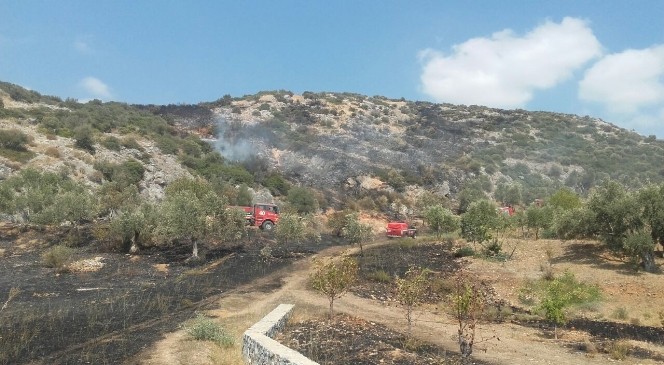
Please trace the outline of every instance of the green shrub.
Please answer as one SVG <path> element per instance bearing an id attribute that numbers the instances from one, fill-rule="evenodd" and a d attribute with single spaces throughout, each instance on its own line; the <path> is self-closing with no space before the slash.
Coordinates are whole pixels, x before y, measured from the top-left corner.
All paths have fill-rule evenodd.
<path id="1" fill-rule="evenodd" d="M 119 151 L 121 148 L 121 144 L 119 139 L 113 136 L 108 136 L 101 141 L 101 145 L 110 150 Z"/>
<path id="2" fill-rule="evenodd" d="M 476 255 L 472 247 L 468 246 L 465 246 L 460 248 L 455 251 L 454 256 L 458 258 L 463 257 L 467 257 Z"/>
<path id="3" fill-rule="evenodd" d="M 211 319 L 201 314 L 197 314 L 197 316 L 190 325 L 185 328 L 188 335 L 197 340 L 211 341 L 214 342 L 220 346 L 225 348 L 232 347 L 235 343 L 234 339 L 220 324 L 216 323 Z"/>
<path id="4" fill-rule="evenodd" d="M 392 280 L 392 278 L 386 271 L 382 270 L 377 270 L 372 272 L 367 275 L 367 279 L 371 280 L 372 281 L 383 283 L 390 283 Z"/>
<path id="5" fill-rule="evenodd" d="M 42 262 L 46 267 L 53 268 L 60 270 L 64 269 L 66 265 L 70 263 L 75 250 L 66 246 L 58 245 L 50 248 L 42 254 Z"/>
<path id="6" fill-rule="evenodd" d="M 0 129 L 0 147 L 16 151 L 25 151 L 26 149 L 25 144 L 30 143 L 30 137 L 24 133 L 17 129 Z"/>

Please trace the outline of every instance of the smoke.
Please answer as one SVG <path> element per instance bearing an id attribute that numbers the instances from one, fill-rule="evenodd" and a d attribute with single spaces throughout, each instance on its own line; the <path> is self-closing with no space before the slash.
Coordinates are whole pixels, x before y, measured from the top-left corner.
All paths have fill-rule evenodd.
<path id="1" fill-rule="evenodd" d="M 214 145 L 216 150 L 220 152 L 222 156 L 228 160 L 238 162 L 243 162 L 256 154 L 256 149 L 254 144 L 245 134 L 245 129 L 240 121 L 234 121 L 230 122 L 226 119 L 222 117 L 218 117 L 216 122 L 217 128 L 217 139 Z"/>

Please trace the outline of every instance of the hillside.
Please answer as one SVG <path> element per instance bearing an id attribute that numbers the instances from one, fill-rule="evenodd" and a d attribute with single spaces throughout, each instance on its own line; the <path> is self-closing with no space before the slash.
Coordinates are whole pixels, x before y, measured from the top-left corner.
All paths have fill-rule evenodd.
<path id="1" fill-rule="evenodd" d="M 298 184 L 362 196 L 366 191 L 377 187 L 384 192 L 406 192 L 415 187 L 454 197 L 469 182 L 485 175 L 492 184 L 484 184 L 486 193 L 493 193 L 497 184 L 517 182 L 523 186 L 526 202 L 545 195 L 564 184 L 583 194 L 600 181 L 611 177 L 632 188 L 663 180 L 664 172 L 659 162 L 664 156 L 664 143 L 651 136 L 645 137 L 591 117 L 556 113 L 493 109 L 484 107 L 405 101 L 343 93 L 328 93 L 296 95 L 282 90 L 237 98 L 226 96 L 214 102 L 195 105 L 142 106 L 185 129 L 207 133 L 224 156 L 242 161 L 256 157 L 270 168 L 276 169 Z"/>
<path id="2" fill-rule="evenodd" d="M 176 176 L 196 174 L 235 185 L 244 184 L 263 191 L 265 199 L 286 194 L 289 184 L 314 188 L 320 192 L 320 206 L 343 206 L 349 198 L 365 203 L 362 207 L 385 212 L 393 209 L 396 202 L 412 206 L 423 192 L 450 197 L 454 204 L 464 187 L 476 187 L 493 197 L 502 186 L 518 183 L 523 188 L 523 202 L 529 202 L 565 185 L 583 195 L 599 181 L 610 178 L 632 187 L 662 181 L 664 174 L 660 162 L 664 156 L 664 143 L 652 137 L 644 137 L 594 118 L 564 114 L 397 100 L 346 93 L 308 93 L 298 95 L 285 91 L 267 92 L 236 98 L 227 95 L 215 101 L 189 105 L 129 105 L 121 103 L 92 101 L 85 103 L 45 96 L 2 82 L 0 92 L 4 106 L 0 113 L 0 128 L 18 128 L 31 136 L 28 155 L 0 157 L 0 178 L 26 166 L 63 170 L 93 186 L 104 180 L 93 166 L 102 161 L 121 162 L 133 158 L 144 166 L 146 173 L 140 185 L 143 195 L 158 198 L 162 187 Z M 90 125 L 95 154 L 75 147 L 76 135 L 84 125 Z M 210 147 L 195 136 L 207 142 L 225 157 L 220 160 Z"/>

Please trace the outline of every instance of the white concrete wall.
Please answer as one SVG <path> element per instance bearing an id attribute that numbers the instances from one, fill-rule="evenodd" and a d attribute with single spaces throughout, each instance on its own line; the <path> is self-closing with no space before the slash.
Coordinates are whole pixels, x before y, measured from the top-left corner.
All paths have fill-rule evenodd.
<path id="1" fill-rule="evenodd" d="M 278 332 L 283 329 L 291 315 L 294 307 L 292 304 L 281 304 L 251 327 L 244 333 L 243 338 L 242 352 L 246 362 L 252 365 L 318 365 L 318 363 L 314 362 L 298 352 L 279 343 L 271 338 Z"/>

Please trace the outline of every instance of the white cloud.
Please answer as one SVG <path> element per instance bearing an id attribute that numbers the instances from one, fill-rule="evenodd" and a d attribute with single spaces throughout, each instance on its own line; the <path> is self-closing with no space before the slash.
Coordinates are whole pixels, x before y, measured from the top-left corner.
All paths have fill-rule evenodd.
<path id="1" fill-rule="evenodd" d="M 87 77 L 79 82 L 79 86 L 82 88 L 93 97 L 103 99 L 108 99 L 112 97 L 112 94 L 109 87 L 105 83 L 98 79 L 94 77 Z"/>
<path id="2" fill-rule="evenodd" d="M 86 42 L 82 40 L 76 40 L 73 45 L 74 49 L 81 53 L 86 54 L 93 52 L 90 46 L 87 42 Z"/>
<path id="3" fill-rule="evenodd" d="M 566 17 L 559 23 L 548 21 L 521 37 L 517 36 L 509 29 L 494 33 L 490 38 L 474 38 L 453 47 L 453 53 L 448 56 L 436 50 L 428 49 L 421 52 L 420 57 L 424 64 L 421 76 L 422 90 L 437 101 L 464 104 L 475 104 L 506 108 L 522 107 L 532 99 L 535 90 L 550 88 L 571 77 L 574 71 L 601 54 L 601 45 L 585 21 L 575 18 Z"/>
<path id="4" fill-rule="evenodd" d="M 647 49 L 635 50 L 631 49 L 604 57 L 587 70 L 579 85 L 579 96 L 582 100 L 600 103 L 612 113 L 638 113 L 641 108 L 664 103 L 664 45 L 658 45 Z"/>

